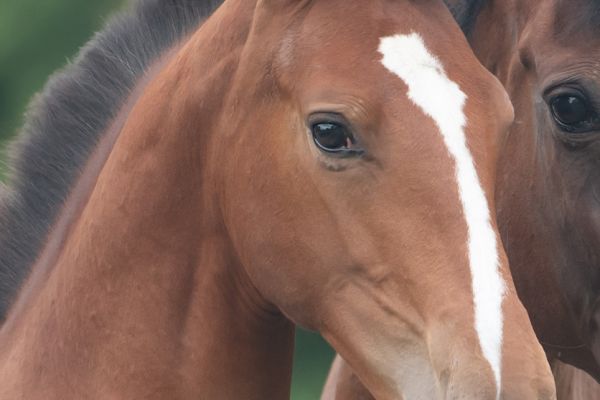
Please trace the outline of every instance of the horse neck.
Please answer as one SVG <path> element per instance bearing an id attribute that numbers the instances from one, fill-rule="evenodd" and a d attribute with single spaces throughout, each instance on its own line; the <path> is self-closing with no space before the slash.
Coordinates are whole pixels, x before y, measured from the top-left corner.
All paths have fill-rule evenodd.
<path id="1" fill-rule="evenodd" d="M 249 10 L 237 10 L 243 2 L 228 2 L 189 41 L 147 87 L 132 110 L 78 218 L 71 225 L 55 256 L 56 262 L 39 278 L 37 268 L 0 334 L 0 398 L 215 398 L 276 399 L 289 397 L 294 327 L 258 295 L 237 261 L 221 219 L 215 193 L 217 186 L 212 144 L 219 140 L 214 128 L 218 123 L 220 103 L 235 70 L 235 61 L 249 28 Z M 240 34 L 224 33 L 220 36 L 222 26 L 237 26 Z"/>

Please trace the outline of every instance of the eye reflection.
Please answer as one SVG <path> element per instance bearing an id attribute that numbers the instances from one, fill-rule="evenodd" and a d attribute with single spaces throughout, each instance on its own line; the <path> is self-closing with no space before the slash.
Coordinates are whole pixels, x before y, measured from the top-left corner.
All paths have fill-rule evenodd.
<path id="1" fill-rule="evenodd" d="M 312 130 L 314 141 L 321 150 L 328 152 L 338 152 L 351 149 L 354 143 L 354 139 L 351 134 L 345 127 L 340 124 L 331 122 L 321 123 L 313 125 Z"/>
<path id="2" fill-rule="evenodd" d="M 564 96 L 559 96 L 554 99 L 551 104 L 554 117 L 562 124 L 570 126 L 580 125 L 586 121 L 589 115 L 588 108 L 586 102 L 579 97 L 571 95 L 562 95 Z"/>

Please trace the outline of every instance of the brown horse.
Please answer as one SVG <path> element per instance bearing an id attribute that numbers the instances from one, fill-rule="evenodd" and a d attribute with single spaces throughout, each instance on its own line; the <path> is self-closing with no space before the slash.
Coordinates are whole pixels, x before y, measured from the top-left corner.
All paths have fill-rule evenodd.
<path id="1" fill-rule="evenodd" d="M 600 130 L 600 80 L 599 76 L 600 4 L 592 0 L 561 1 L 557 0 L 452 0 L 450 6 L 461 23 L 477 56 L 501 81 L 507 89 L 515 107 L 516 121 L 501 152 L 497 190 L 498 221 L 519 295 L 528 311 L 537 334 L 554 366 L 558 396 L 562 399 L 600 399 L 600 386 L 582 373 L 559 364 L 558 359 L 583 369 L 596 379 L 600 380 L 600 179 L 598 134 Z M 335 389 L 335 378 L 343 382 L 338 389 L 344 399 L 370 398 L 364 389 L 338 359 L 328 387 L 330 399 Z"/>
<path id="2" fill-rule="evenodd" d="M 600 376 L 600 173 L 598 162 L 600 149 L 597 137 L 600 127 L 600 79 L 598 75 L 600 28 L 600 4 L 595 0 L 554 1 L 505 0 L 491 1 L 482 9 L 471 37 L 471 42 L 479 58 L 500 78 L 515 104 L 517 122 L 509 135 L 500 161 L 497 200 L 501 234 L 509 256 L 518 291 L 530 315 L 537 334 L 551 360 L 561 360 L 584 370 L 598 381 Z M 563 398 L 600 399 L 600 386 L 591 381 L 587 382 L 584 375 L 561 367 L 555 367 L 567 377 L 556 376 L 562 394 L 571 391 L 571 396 Z M 491 21 L 495 21 L 495 29 L 489 29 Z"/>
<path id="3" fill-rule="evenodd" d="M 289 396 L 294 323 L 319 331 L 350 364 L 367 387 L 380 399 L 495 398 L 548 399 L 555 397 L 550 369 L 516 294 L 488 204 L 492 205 L 498 148 L 513 117 L 510 102 L 499 84 L 479 63 L 441 0 L 348 2 L 340 0 L 228 0 L 202 24 L 203 1 L 141 1 L 133 14 L 114 23 L 89 46 L 74 66 L 54 80 L 31 113 L 30 136 L 18 159 L 24 171 L 14 179 L 35 178 L 35 190 L 17 183 L 3 200 L 3 219 L 8 220 L 43 201 L 43 189 L 56 190 L 47 176 L 60 180 L 64 201 L 50 218 L 26 280 L 0 331 L 0 399 L 126 398 L 283 399 Z M 40 137 L 62 138 L 71 123 L 69 135 L 84 135 L 89 159 L 55 143 L 42 147 Z M 75 166 L 63 184 L 56 170 Z"/>

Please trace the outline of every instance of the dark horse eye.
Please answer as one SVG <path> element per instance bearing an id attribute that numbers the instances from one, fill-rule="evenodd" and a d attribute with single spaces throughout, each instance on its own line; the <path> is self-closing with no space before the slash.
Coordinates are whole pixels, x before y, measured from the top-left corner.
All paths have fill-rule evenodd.
<path id="1" fill-rule="evenodd" d="M 355 141 L 352 135 L 345 126 L 335 122 L 325 122 L 323 123 L 317 123 L 311 126 L 313 139 L 318 148 L 323 151 L 329 153 L 346 153 L 355 151 L 352 148 L 355 143 Z"/>
<path id="2" fill-rule="evenodd" d="M 570 95 L 561 95 L 554 98 L 551 102 L 552 113 L 556 121 L 564 128 L 570 131 L 576 131 L 585 130 L 593 115 L 584 99 L 578 96 Z"/>

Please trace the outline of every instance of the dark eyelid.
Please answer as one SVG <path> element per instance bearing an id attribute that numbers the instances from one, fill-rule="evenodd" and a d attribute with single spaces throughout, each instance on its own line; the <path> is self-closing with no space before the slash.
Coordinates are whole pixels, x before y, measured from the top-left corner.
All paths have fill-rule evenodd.
<path id="1" fill-rule="evenodd" d="M 321 123 L 325 123 L 334 122 L 343 125 L 353 133 L 352 124 L 350 124 L 344 116 L 344 115 L 338 112 L 334 112 L 318 111 L 310 114 L 307 119 L 307 125 L 310 126 Z"/>
<path id="2" fill-rule="evenodd" d="M 570 95 L 581 97 L 585 99 L 588 97 L 585 91 L 580 85 L 571 83 L 561 83 L 561 84 L 553 86 L 545 90 L 543 94 L 543 98 L 548 102 L 553 99 L 559 96 Z"/>
<path id="3" fill-rule="evenodd" d="M 600 91 L 596 94 L 593 87 L 591 91 L 588 84 L 577 79 L 573 79 L 573 80 L 557 82 L 552 85 L 545 90 L 542 95 L 544 101 L 549 105 L 554 98 L 563 95 L 573 95 L 581 98 L 594 110 L 600 111 Z"/>

